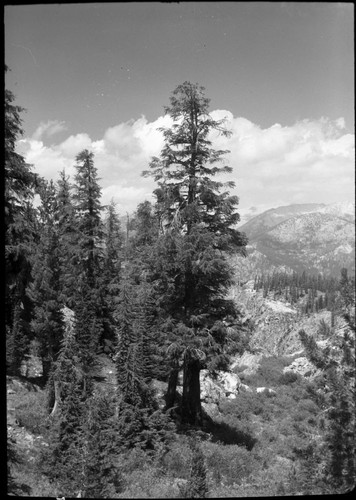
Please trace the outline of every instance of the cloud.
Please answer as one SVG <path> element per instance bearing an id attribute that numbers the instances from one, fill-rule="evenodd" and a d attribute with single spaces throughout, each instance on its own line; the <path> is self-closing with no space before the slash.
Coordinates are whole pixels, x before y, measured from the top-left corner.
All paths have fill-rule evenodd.
<path id="1" fill-rule="evenodd" d="M 323 117 L 318 120 L 302 120 L 288 127 L 277 123 L 267 128 L 263 128 L 244 117 L 234 117 L 229 110 L 215 110 L 211 114 L 215 120 L 226 118 L 226 127 L 232 131 L 230 138 L 214 132 L 211 137 L 214 149 L 230 150 L 226 157 L 227 162 L 233 169 L 232 174 L 222 176 L 221 180 L 235 180 L 236 186 L 231 193 L 239 195 L 241 212 L 246 212 L 252 205 L 258 209 L 305 202 L 331 203 L 354 199 L 354 135 L 345 132 L 345 120 L 341 117 L 334 121 Z M 48 122 L 39 126 L 33 137 L 20 141 L 21 150 L 28 162 L 33 164 L 36 171 L 47 179 L 57 179 L 59 171 L 65 168 L 67 175 L 73 176 L 75 172 L 75 157 L 84 148 L 94 152 L 94 159 L 102 189 L 102 202 L 106 205 L 113 197 L 123 212 L 132 212 L 144 199 L 152 199 L 152 192 L 155 187 L 154 179 L 141 177 L 141 172 L 147 169 L 152 156 L 159 155 L 163 145 L 163 135 L 157 128 L 170 126 L 172 122 L 169 116 L 162 116 L 151 122 L 143 117 L 109 127 L 101 139 L 94 141 L 84 132 L 69 136 L 60 143 L 47 145 L 46 138 L 50 137 L 64 125 L 59 122 Z"/>
<path id="2" fill-rule="evenodd" d="M 43 177 L 49 180 L 52 179 L 57 181 L 59 172 L 65 169 L 67 175 L 73 175 L 75 172 L 73 159 L 66 157 L 58 147 L 54 146 L 46 147 L 43 141 L 32 139 L 24 139 L 19 142 L 19 151 L 25 158 L 27 162 L 33 166 L 34 171 Z"/>
<path id="3" fill-rule="evenodd" d="M 60 122 L 56 120 L 50 120 L 46 122 L 41 122 L 40 124 L 34 133 L 32 137 L 32 139 L 36 140 L 40 140 L 41 138 L 45 136 L 50 137 L 56 134 L 65 130 L 67 130 L 67 128 L 64 122 Z"/>
<path id="4" fill-rule="evenodd" d="M 89 136 L 85 133 L 80 133 L 76 135 L 68 137 L 67 139 L 56 147 L 54 148 L 62 153 L 65 157 L 74 159 L 82 150 L 87 149 L 91 149 L 92 141 Z"/>
<path id="5" fill-rule="evenodd" d="M 333 121 L 323 117 L 318 120 L 303 120 L 287 127 L 277 124 L 265 129 L 243 118 L 233 116 L 226 111 L 227 125 L 233 132 L 229 139 L 216 138 L 216 143 L 231 151 L 228 157 L 233 168 L 232 176 L 237 184 L 236 194 L 240 195 L 240 201 L 246 208 L 252 205 L 273 206 L 311 202 L 332 203 L 338 201 L 354 199 L 354 135 L 344 133 L 345 123 L 343 117 Z M 223 112 L 218 111 L 216 116 L 222 116 Z"/>

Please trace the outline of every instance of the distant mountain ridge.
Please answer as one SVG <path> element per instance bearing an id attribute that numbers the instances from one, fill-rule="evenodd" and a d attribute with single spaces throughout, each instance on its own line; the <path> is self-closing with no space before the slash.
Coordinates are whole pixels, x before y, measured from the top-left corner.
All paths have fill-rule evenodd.
<path id="1" fill-rule="evenodd" d="M 320 204 L 305 204 L 284 206 L 268 210 L 258 215 L 241 226 L 239 230 L 245 233 L 249 240 L 248 253 L 258 267 L 259 260 L 263 264 L 263 269 L 266 270 L 266 263 L 273 267 L 288 269 L 300 272 L 304 270 L 315 273 L 339 275 L 341 267 L 346 267 L 353 275 L 355 271 L 355 206 L 351 203 L 339 203 L 330 205 Z"/>
<path id="2" fill-rule="evenodd" d="M 246 233 L 249 237 L 251 239 L 281 222 L 291 217 L 305 213 L 321 211 L 328 206 L 324 204 L 309 203 L 311 204 L 297 204 L 273 208 L 263 212 L 252 218 L 241 226 L 238 229 Z"/>

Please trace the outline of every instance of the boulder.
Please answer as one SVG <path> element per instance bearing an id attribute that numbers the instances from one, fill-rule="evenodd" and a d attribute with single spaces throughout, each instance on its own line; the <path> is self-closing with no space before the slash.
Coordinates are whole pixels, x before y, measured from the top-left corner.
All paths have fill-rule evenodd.
<path id="1" fill-rule="evenodd" d="M 208 370 L 201 370 L 200 373 L 201 397 L 201 401 L 218 403 L 223 398 L 227 397 L 231 399 L 235 398 L 241 384 L 241 380 L 236 374 L 228 372 L 218 372 L 214 378 Z"/>
<path id="2" fill-rule="evenodd" d="M 240 384 L 239 388 L 239 392 L 250 392 L 252 393 L 253 391 L 248 385 L 244 384 Z"/>
<path id="3" fill-rule="evenodd" d="M 276 394 L 276 391 L 273 389 L 265 387 L 257 387 L 256 390 L 257 393 L 263 393 Z"/>
<path id="4" fill-rule="evenodd" d="M 213 419 L 218 416 L 219 416 L 219 409 L 218 404 L 214 403 L 208 403 L 202 402 L 201 404 L 202 408 L 204 411 L 208 416 L 209 417 Z"/>

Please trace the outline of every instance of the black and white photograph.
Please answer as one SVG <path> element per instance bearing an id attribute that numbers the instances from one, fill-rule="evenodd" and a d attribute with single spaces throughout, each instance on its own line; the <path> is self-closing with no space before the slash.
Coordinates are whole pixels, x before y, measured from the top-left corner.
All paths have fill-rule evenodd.
<path id="1" fill-rule="evenodd" d="M 346 494 L 354 491 L 356 479 L 355 386 L 355 160 L 354 3 L 343 2 L 136 1 L 115 2 L 4 4 L 4 234 L 7 455 L 7 495 L 16 497 L 132 499 L 273 497 Z"/>

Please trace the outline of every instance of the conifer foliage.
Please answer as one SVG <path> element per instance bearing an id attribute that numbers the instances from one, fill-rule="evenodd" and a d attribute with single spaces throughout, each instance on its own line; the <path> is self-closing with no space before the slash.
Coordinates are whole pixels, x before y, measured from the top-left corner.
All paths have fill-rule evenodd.
<path id="1" fill-rule="evenodd" d="M 239 198 L 230 195 L 226 189 L 234 187 L 234 182 L 223 183 L 214 179 L 218 175 L 231 172 L 231 167 L 220 164 L 228 151 L 216 150 L 212 147 L 211 133 L 230 134 L 224 127 L 224 120 L 214 120 L 209 114 L 209 99 L 205 97 L 204 88 L 189 82 L 185 82 L 173 91 L 166 112 L 174 121 L 170 128 L 162 129 L 165 143 L 159 157 L 153 157 L 148 171 L 142 173 L 146 176 L 153 176 L 158 184 L 155 194 L 157 199 L 156 209 L 162 234 L 156 248 L 162 261 L 167 254 L 170 260 L 161 266 L 161 278 L 166 284 L 167 295 L 166 308 L 171 311 L 175 326 L 176 344 L 182 347 L 184 362 L 183 403 L 183 418 L 192 424 L 201 422 L 199 371 L 209 357 L 221 354 L 226 332 L 221 321 L 229 313 L 234 313 L 232 304 L 223 298 L 232 276 L 226 257 L 229 252 L 244 252 L 246 240 L 234 227 L 240 218 L 236 210 Z M 170 381 L 176 380 L 177 369 L 173 369 Z"/>
<path id="2" fill-rule="evenodd" d="M 7 361 L 13 372 L 19 373 L 22 360 L 29 350 L 31 335 L 29 324 L 31 320 L 32 306 L 26 295 L 26 289 L 31 279 L 31 255 L 36 233 L 35 228 L 36 220 L 32 202 L 37 184 L 37 178 L 25 160 L 23 156 L 16 152 L 16 142 L 23 135 L 21 113 L 25 110 L 14 103 L 16 97 L 9 90 L 5 89 L 4 122 L 4 222 L 5 248 L 6 296 L 5 316 L 7 340 Z M 5 65 L 5 71 L 9 70 Z"/>
<path id="3" fill-rule="evenodd" d="M 354 339 L 355 327 L 355 292 L 354 281 L 348 278 L 347 272 L 344 268 L 341 273 L 340 286 L 340 292 L 337 299 L 339 313 L 343 314 L 346 322 L 342 332 L 336 332 L 328 338 L 329 346 L 323 349 L 318 346 L 315 340 L 306 334 L 303 330 L 299 332 L 301 341 L 305 348 L 308 357 L 322 372 L 327 390 L 325 396 L 325 406 L 323 410 L 326 414 L 328 422 L 323 456 L 324 464 L 324 474 L 323 479 L 327 489 L 327 493 L 344 493 L 351 490 L 354 485 L 355 461 L 355 445 L 354 441 L 355 423 L 355 343 Z"/>
<path id="4" fill-rule="evenodd" d="M 244 391 L 236 395 L 236 405 L 219 404 L 220 416 L 205 420 L 201 402 L 200 373 L 207 368 L 213 377 L 221 370 L 229 371 L 231 353 L 243 353 L 254 325 L 227 294 L 235 279 L 231 255 L 245 255 L 247 238 L 237 230 L 239 197 L 229 194 L 235 183 L 221 179 L 233 169 L 224 162 L 228 151 L 214 148 L 214 137 L 230 135 L 224 120 L 215 120 L 208 111 L 210 102 L 201 86 L 186 81 L 175 89 L 165 110 L 172 124 L 162 129 L 164 144 L 159 156 L 153 158 L 143 175 L 154 177 L 156 202 L 140 202 L 134 214 L 127 214 L 126 235 L 114 202 L 107 207 L 101 206 L 101 190 L 93 153 L 84 149 L 75 158 L 75 175 L 72 180 L 62 171 L 57 182 L 48 182 L 33 174 L 25 159 L 16 152 L 16 142 L 21 135 L 21 107 L 15 105 L 12 93 L 5 90 L 5 205 L 6 323 L 7 359 L 11 375 L 19 375 L 24 358 L 29 352 L 41 358 L 47 413 L 43 419 L 33 402 L 45 407 L 34 391 L 27 405 L 32 405 L 29 431 L 40 429 L 43 440 L 33 440 L 36 453 L 43 444 L 41 459 L 30 465 L 37 468 L 64 497 L 114 498 L 130 491 L 130 497 L 138 496 L 131 487 L 138 469 L 143 482 L 163 482 L 166 492 L 179 492 L 186 498 L 206 498 L 213 490 L 215 466 L 217 480 L 228 477 L 242 483 L 231 485 L 232 491 L 260 492 L 241 482 L 253 469 L 262 467 L 255 476 L 263 481 L 274 467 L 285 473 L 293 460 L 300 475 L 289 482 L 293 492 L 345 492 L 354 485 L 355 369 L 355 282 L 343 269 L 340 281 L 323 276 L 281 272 L 256 276 L 254 288 L 266 298 L 280 298 L 300 308 L 300 314 L 312 315 L 323 309 L 331 312 L 330 326 L 323 316 L 317 335 L 321 343 L 306 331 L 299 331 L 305 354 L 321 374 L 311 383 L 292 373 L 269 377 L 277 383 L 272 392 Z M 12 438 L 8 442 L 8 493 L 13 494 L 27 493 L 16 477 L 18 458 Z M 288 416 L 284 423 L 297 439 L 288 450 L 288 439 L 276 440 L 273 418 L 285 409 Z M 294 423 L 287 409 L 298 401 L 304 404 L 296 410 Z M 289 489 L 278 476 L 280 486 L 270 490 L 284 493 Z M 267 465 L 273 452 L 277 458 L 270 469 Z M 214 457 L 221 447 L 225 458 Z M 247 437 L 252 446 L 244 449 Z M 309 420 L 303 430 L 304 414 Z M 255 441 L 260 445 L 250 454 Z M 182 391 L 178 386 L 182 372 Z M 226 467 L 226 452 L 231 459 Z"/>

